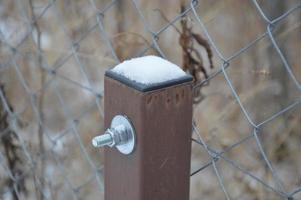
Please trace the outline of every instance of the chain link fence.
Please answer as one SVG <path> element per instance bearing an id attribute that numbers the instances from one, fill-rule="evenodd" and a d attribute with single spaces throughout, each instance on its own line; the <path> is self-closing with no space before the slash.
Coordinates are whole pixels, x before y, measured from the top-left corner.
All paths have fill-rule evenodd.
<path id="1" fill-rule="evenodd" d="M 0 98 L 0 199 L 103 199 L 103 158 L 100 149 L 92 149 L 91 138 L 103 131 L 103 75 L 105 70 L 129 58 L 152 54 L 161 56 L 181 66 L 195 77 L 194 89 L 195 93 L 191 176 L 191 199 L 301 199 L 301 185 L 300 126 L 301 117 L 299 108 L 301 71 L 298 67 L 301 49 L 300 42 L 301 5 L 299 1 L 236 1 L 232 0 L 222 1 L 198 0 L 186 1 L 168 0 L 164 1 L 124 0 L 56 1 L 15 0 L 0 2 L 0 34 L 1 42 L 0 55 L 1 59 L 0 74 L 1 79 Z"/>

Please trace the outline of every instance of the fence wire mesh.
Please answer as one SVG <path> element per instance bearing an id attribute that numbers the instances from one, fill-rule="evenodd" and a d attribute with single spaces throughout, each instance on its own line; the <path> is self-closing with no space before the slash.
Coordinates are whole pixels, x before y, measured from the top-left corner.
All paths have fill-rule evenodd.
<path id="1" fill-rule="evenodd" d="M 106 70 L 126 59 L 151 54 L 155 54 L 172 61 L 194 76 L 195 80 L 194 87 L 195 92 L 191 178 L 191 199 L 301 199 L 301 186 L 300 127 L 301 116 L 298 108 L 301 101 L 300 92 L 301 88 L 300 84 L 301 72 L 297 65 L 300 60 L 300 39 L 301 5 L 299 1 L 237 1 L 233 0 L 221 1 L 198 0 L 186 1 L 167 0 L 163 1 L 126 0 L 54 1 L 13 0 L 0 2 L 1 67 L 0 112 L 0 199 L 103 199 L 102 156 L 98 149 L 93 149 L 90 142 L 92 137 L 103 131 L 103 75 Z"/>

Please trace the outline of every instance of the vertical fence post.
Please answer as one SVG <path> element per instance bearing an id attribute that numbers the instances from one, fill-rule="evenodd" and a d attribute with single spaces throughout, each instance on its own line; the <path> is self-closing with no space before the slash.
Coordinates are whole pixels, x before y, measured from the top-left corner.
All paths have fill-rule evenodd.
<path id="1" fill-rule="evenodd" d="M 107 72 L 105 78 L 105 128 L 109 127 L 112 119 L 117 115 L 126 115 L 130 120 L 136 132 L 136 145 L 134 151 L 128 155 L 121 154 L 116 148 L 105 148 L 105 200 L 189 200 L 189 194 L 190 168 L 191 144 L 192 104 L 192 94 L 191 77 L 181 80 L 173 80 L 155 87 L 139 88 L 129 81 L 124 79 L 119 79 Z"/>

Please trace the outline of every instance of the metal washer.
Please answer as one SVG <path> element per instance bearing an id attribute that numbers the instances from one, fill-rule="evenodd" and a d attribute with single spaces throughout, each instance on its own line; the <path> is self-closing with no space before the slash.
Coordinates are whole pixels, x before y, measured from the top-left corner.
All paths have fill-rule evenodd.
<path id="1" fill-rule="evenodd" d="M 133 126 L 128 117 L 123 115 L 116 115 L 112 120 L 111 124 L 111 128 L 116 127 L 122 125 L 124 126 L 126 130 L 126 134 L 128 138 L 126 142 L 118 145 L 116 145 L 116 147 L 122 154 L 126 154 L 126 155 L 130 154 L 134 151 L 135 145 L 135 140 L 136 140 L 134 127 Z"/>

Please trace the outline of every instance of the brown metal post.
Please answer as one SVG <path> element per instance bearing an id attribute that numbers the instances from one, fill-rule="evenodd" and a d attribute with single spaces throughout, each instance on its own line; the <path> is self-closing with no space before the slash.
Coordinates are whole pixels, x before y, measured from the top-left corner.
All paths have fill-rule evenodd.
<path id="1" fill-rule="evenodd" d="M 191 80 L 180 83 L 168 84 L 170 85 L 155 88 L 145 92 L 138 90 L 110 77 L 105 76 L 105 126 L 108 128 L 114 116 L 119 114 L 127 116 L 131 121 L 135 129 L 136 135 L 136 146 L 134 151 L 129 155 L 123 155 L 115 148 L 105 148 L 105 200 L 189 200 L 189 184 L 191 144 L 192 102 L 192 93 Z"/>

